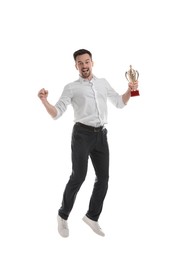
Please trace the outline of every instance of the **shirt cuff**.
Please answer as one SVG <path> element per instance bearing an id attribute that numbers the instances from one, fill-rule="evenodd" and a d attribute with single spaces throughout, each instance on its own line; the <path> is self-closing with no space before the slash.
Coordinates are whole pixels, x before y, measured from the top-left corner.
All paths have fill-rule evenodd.
<path id="1" fill-rule="evenodd" d="M 51 117 L 55 120 L 57 120 L 61 115 L 61 113 L 59 109 L 55 106 L 55 107 L 57 111 L 57 115 L 55 117 Z"/>

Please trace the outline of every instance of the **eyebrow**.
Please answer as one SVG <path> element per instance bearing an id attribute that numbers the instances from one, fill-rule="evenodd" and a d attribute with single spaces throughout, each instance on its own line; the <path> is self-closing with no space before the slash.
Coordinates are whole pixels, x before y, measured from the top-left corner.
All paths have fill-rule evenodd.
<path id="1" fill-rule="evenodd" d="M 89 59 L 85 60 L 84 62 L 89 61 L 91 60 Z M 81 61 L 79 60 L 78 63 L 84 63 Z"/>

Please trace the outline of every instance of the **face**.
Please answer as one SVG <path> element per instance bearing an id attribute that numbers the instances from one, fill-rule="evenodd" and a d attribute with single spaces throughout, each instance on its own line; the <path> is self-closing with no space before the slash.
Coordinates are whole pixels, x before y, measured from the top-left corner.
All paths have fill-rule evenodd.
<path id="1" fill-rule="evenodd" d="M 93 62 L 90 57 L 89 54 L 82 54 L 84 55 L 80 55 L 76 57 L 76 64 L 75 64 L 77 71 L 78 69 L 80 74 L 83 78 L 91 80 L 92 78 L 92 70 Z"/>

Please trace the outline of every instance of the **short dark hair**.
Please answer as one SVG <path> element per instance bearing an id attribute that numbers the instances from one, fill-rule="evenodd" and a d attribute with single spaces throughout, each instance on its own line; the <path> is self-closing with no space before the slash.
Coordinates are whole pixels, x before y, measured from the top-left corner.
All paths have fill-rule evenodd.
<path id="1" fill-rule="evenodd" d="M 80 55 L 87 54 L 90 56 L 90 57 L 92 61 L 92 56 L 91 52 L 85 49 L 80 49 L 76 51 L 73 53 L 74 60 L 76 61 L 76 57 Z"/>

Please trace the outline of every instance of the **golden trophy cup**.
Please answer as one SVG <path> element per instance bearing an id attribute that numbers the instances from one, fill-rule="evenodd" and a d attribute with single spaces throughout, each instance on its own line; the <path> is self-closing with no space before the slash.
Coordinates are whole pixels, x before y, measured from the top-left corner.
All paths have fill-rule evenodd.
<path id="1" fill-rule="evenodd" d="M 137 81 L 139 77 L 139 73 L 138 71 L 133 69 L 131 64 L 130 66 L 130 70 L 126 72 L 125 71 L 125 76 L 128 81 L 128 82 L 132 82 L 133 83 Z M 138 96 L 140 95 L 138 90 L 136 89 L 135 89 L 131 91 L 131 96 Z"/>

